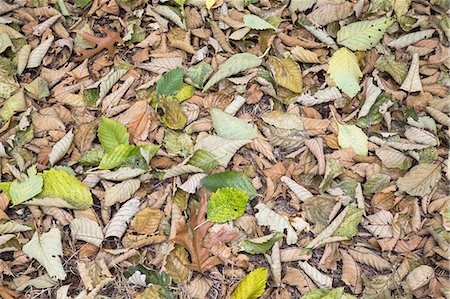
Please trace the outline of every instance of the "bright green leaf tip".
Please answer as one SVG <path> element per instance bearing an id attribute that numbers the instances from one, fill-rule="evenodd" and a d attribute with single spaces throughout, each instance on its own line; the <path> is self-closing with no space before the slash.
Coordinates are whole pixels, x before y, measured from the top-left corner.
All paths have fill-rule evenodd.
<path id="1" fill-rule="evenodd" d="M 226 188 L 220 188 L 214 193 L 213 193 L 208 202 L 207 211 L 207 220 L 213 222 L 218 222 L 223 223 L 228 221 L 233 220 L 241 216 L 245 212 L 247 203 L 249 198 L 246 192 L 242 190 L 235 189 L 235 188 L 228 187 Z"/>

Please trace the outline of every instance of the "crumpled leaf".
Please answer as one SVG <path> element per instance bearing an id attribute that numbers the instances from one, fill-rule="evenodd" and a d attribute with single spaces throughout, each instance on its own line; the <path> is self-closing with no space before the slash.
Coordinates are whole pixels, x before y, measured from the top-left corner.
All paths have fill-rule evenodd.
<path id="1" fill-rule="evenodd" d="M 270 249 L 274 244 L 284 236 L 284 234 L 279 232 L 276 232 L 271 234 L 258 238 L 247 240 L 242 241 L 241 245 L 241 249 L 248 253 L 253 254 L 259 254 L 264 253 Z"/>
<path id="2" fill-rule="evenodd" d="M 211 196 L 208 202 L 207 211 L 207 220 L 213 222 L 217 222 L 221 223 L 233 220 L 243 215 L 246 209 L 247 201 L 248 203 L 249 198 L 245 191 L 229 187 L 224 188 L 218 188 Z"/>
<path id="3" fill-rule="evenodd" d="M 382 17 L 374 20 L 354 22 L 341 28 L 337 34 L 337 43 L 350 49 L 354 51 L 362 51 L 367 50 L 376 46 L 377 45 L 387 29 L 387 28 L 395 22 L 394 20 L 388 17 Z"/>
<path id="4" fill-rule="evenodd" d="M 239 53 L 230 57 L 229 59 L 219 66 L 219 68 L 216 73 L 212 76 L 203 88 L 203 92 L 207 91 L 210 88 L 218 82 L 228 77 L 236 74 L 250 68 L 258 67 L 262 63 L 262 59 L 253 54 L 247 53 Z"/>
<path id="5" fill-rule="evenodd" d="M 10 198 L 13 205 L 17 205 L 22 203 L 32 198 L 37 195 L 42 191 L 43 185 L 43 178 L 37 174 L 36 166 L 31 166 L 27 171 L 27 175 L 23 175 L 23 182 L 11 182 L 8 193 Z"/>
<path id="6" fill-rule="evenodd" d="M 258 195 L 251 181 L 245 173 L 241 172 L 230 171 L 227 171 L 208 175 L 201 180 L 203 186 L 207 188 L 212 191 L 216 191 L 220 188 L 224 188 L 229 187 L 240 190 L 245 191 L 250 200 Z"/>
<path id="7" fill-rule="evenodd" d="M 281 216 L 269 208 L 263 203 L 259 203 L 254 207 L 260 211 L 255 214 L 259 225 L 263 225 L 268 226 L 274 231 L 284 233 L 285 228 L 287 231 L 286 243 L 289 245 L 297 243 L 298 239 L 297 234 L 289 222 L 285 217 Z"/>
<path id="8" fill-rule="evenodd" d="M 351 206 L 347 211 L 346 215 L 345 215 L 344 219 L 339 226 L 333 233 L 332 236 L 338 236 L 345 237 L 349 239 L 350 239 L 358 233 L 357 227 L 361 221 L 362 220 L 363 210 Z"/>
<path id="9" fill-rule="evenodd" d="M 362 76 L 362 73 L 359 68 L 357 58 L 352 52 L 345 48 L 342 48 L 335 52 L 329 62 L 329 67 L 327 72 L 332 80 L 334 81 L 339 88 L 341 90 L 349 96 L 354 97 L 360 90 L 359 80 Z"/>
<path id="10" fill-rule="evenodd" d="M 225 112 L 216 108 L 210 110 L 213 126 L 217 134 L 221 137 L 231 140 L 250 140 L 257 137 L 257 130 L 255 126 L 248 123 L 247 120 L 234 117 Z"/>
<path id="11" fill-rule="evenodd" d="M 440 164 L 432 164 L 422 163 L 415 166 L 405 175 L 397 180 L 397 185 L 400 191 L 405 192 L 413 196 L 423 196 L 427 195 L 438 182 L 441 177 L 441 168 Z"/>
<path id="12" fill-rule="evenodd" d="M 268 62 L 275 80 L 279 85 L 288 89 L 296 93 L 302 93 L 302 74 L 299 65 L 295 61 L 290 58 L 279 58 L 275 56 L 270 56 Z"/>
<path id="13" fill-rule="evenodd" d="M 22 251 L 29 256 L 37 260 L 46 270 L 49 276 L 53 279 L 63 280 L 66 278 L 66 274 L 62 264 L 60 256 L 64 255 L 63 254 L 61 240 L 61 234 L 60 230 L 56 228 L 52 228 L 49 232 L 39 235 L 36 231 L 31 240 L 23 246 Z"/>
<path id="14" fill-rule="evenodd" d="M 342 148 L 352 148 L 354 151 L 356 153 L 363 156 L 368 156 L 368 137 L 361 129 L 354 125 L 343 125 L 338 123 L 338 127 L 339 131 L 338 138 L 339 146 Z"/>
<path id="15" fill-rule="evenodd" d="M 256 299 L 260 297 L 264 293 L 266 285 L 268 269 L 266 268 L 257 268 L 248 274 L 239 284 L 231 296 L 231 299 Z"/>
<path id="16" fill-rule="evenodd" d="M 164 139 L 165 147 L 167 151 L 170 156 L 180 156 L 184 158 L 190 156 L 193 152 L 194 145 L 190 135 L 184 133 L 180 133 L 168 130 L 165 134 Z"/>

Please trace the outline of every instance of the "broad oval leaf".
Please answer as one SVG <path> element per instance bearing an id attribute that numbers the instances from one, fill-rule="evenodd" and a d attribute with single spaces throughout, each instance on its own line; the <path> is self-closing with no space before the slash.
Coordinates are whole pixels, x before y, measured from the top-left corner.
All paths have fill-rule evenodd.
<path id="1" fill-rule="evenodd" d="M 74 239 L 82 240 L 94 245 L 98 247 L 100 246 L 104 238 L 103 233 L 98 223 L 88 218 L 84 217 L 76 218 L 70 222 L 70 228 Z"/>
<path id="2" fill-rule="evenodd" d="M 209 175 L 203 178 L 201 182 L 203 186 L 212 191 L 216 191 L 217 189 L 222 188 L 229 187 L 241 190 L 246 192 L 249 198 L 252 199 L 258 195 L 250 179 L 245 173 L 233 171 L 227 171 Z"/>
<path id="3" fill-rule="evenodd" d="M 214 128 L 218 136 L 231 140 L 249 140 L 257 137 L 257 128 L 253 125 L 249 124 L 247 120 L 241 119 L 234 117 L 227 113 L 217 108 L 212 108 L 210 112 L 211 117 Z"/>
<path id="4" fill-rule="evenodd" d="M 302 93 L 302 74 L 299 65 L 295 61 L 290 58 L 279 58 L 274 56 L 270 56 L 268 61 L 272 72 L 276 81 L 279 85 L 292 91 L 296 93 Z"/>
<path id="5" fill-rule="evenodd" d="M 137 179 L 129 179 L 118 184 L 110 188 L 105 191 L 105 206 L 109 207 L 117 203 L 121 203 L 126 201 L 131 198 L 134 193 L 139 189 L 141 181 Z"/>
<path id="6" fill-rule="evenodd" d="M 166 73 L 161 77 L 157 83 L 156 90 L 158 94 L 167 95 L 175 95 L 181 88 L 183 84 L 183 72 L 181 68 L 175 68 Z"/>
<path id="7" fill-rule="evenodd" d="M 255 15 L 249 14 L 245 15 L 244 14 L 243 20 L 245 25 L 250 28 L 252 29 L 259 30 L 264 30 L 271 29 L 275 30 L 276 28 L 271 24 L 266 21 Z"/>
<path id="8" fill-rule="evenodd" d="M 245 277 L 239 284 L 231 296 L 231 299 L 256 299 L 260 297 L 264 293 L 266 285 L 268 268 L 259 268 L 254 270 Z"/>
<path id="9" fill-rule="evenodd" d="M 358 61 L 356 56 L 352 52 L 345 48 L 342 48 L 335 52 L 329 62 L 328 73 L 330 77 L 342 91 L 348 95 L 348 96 L 353 97 L 359 92 L 361 88 L 359 84 L 359 80 L 362 76 L 362 73 L 358 65 Z"/>
<path id="10" fill-rule="evenodd" d="M 347 148 L 351 147 L 357 154 L 364 156 L 368 156 L 368 138 L 366 134 L 358 127 L 354 125 L 344 125 L 338 124 L 339 131 L 338 138 L 339 146 L 342 148 Z"/>
<path id="11" fill-rule="evenodd" d="M 248 69 L 257 67 L 262 64 L 262 59 L 253 54 L 247 53 L 239 53 L 232 56 L 226 61 L 223 64 L 219 66 L 218 70 L 208 81 L 203 89 L 203 93 L 206 91 L 218 82 L 228 77 Z"/>
<path id="12" fill-rule="evenodd" d="M 105 170 L 114 168 L 121 165 L 125 158 L 135 155 L 139 154 L 139 147 L 137 147 L 133 145 L 124 144 L 120 144 L 104 155 L 100 163 L 99 168 Z"/>
<path id="13" fill-rule="evenodd" d="M 208 202 L 207 209 L 207 217 L 208 221 L 215 222 L 223 223 L 228 221 L 233 220 L 243 215 L 245 211 L 247 203 L 249 198 L 245 191 L 229 187 L 224 188 L 219 188 L 216 192 L 212 194 Z"/>
<path id="14" fill-rule="evenodd" d="M 105 118 L 107 117 L 102 117 L 100 120 L 98 129 L 97 133 L 99 140 L 103 147 L 106 152 L 108 152 L 114 148 L 121 144 L 128 144 L 129 140 L 129 134 L 125 126 L 111 119 Z"/>
<path id="15" fill-rule="evenodd" d="M 423 196 L 429 193 L 436 184 L 437 184 L 441 177 L 441 166 L 438 164 L 427 164 L 423 163 L 415 166 L 404 176 L 397 180 L 397 185 L 400 191 L 405 192 L 413 196 Z"/>
<path id="16" fill-rule="evenodd" d="M 362 51 L 370 49 L 377 45 L 389 26 L 391 26 L 394 22 L 394 20 L 388 17 L 383 17 L 378 19 L 374 20 L 355 22 L 343 27 L 338 31 L 337 36 L 337 43 L 346 47 L 354 51 Z"/>

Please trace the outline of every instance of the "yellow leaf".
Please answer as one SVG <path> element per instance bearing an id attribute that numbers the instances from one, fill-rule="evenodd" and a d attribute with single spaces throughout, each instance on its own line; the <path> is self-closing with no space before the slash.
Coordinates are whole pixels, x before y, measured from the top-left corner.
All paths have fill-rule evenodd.
<path id="1" fill-rule="evenodd" d="M 279 85 L 288 89 L 296 93 L 302 93 L 302 76 L 301 71 L 299 65 L 295 61 L 290 58 L 279 58 L 272 55 L 269 59 L 269 64 L 271 68 L 273 74 L 276 81 Z"/>
<path id="2" fill-rule="evenodd" d="M 231 299 L 256 299 L 260 297 L 264 292 L 267 278 L 267 268 L 258 268 L 253 271 L 246 276 L 239 284 L 231 296 Z"/>
<path id="3" fill-rule="evenodd" d="M 138 213 L 137 213 L 135 217 L 131 223 L 131 225 L 135 231 L 141 234 L 150 234 L 154 233 L 157 229 L 164 214 L 158 209 L 146 208 Z"/>
<path id="4" fill-rule="evenodd" d="M 206 6 L 209 11 L 216 2 L 216 0 L 206 0 Z"/>
<path id="5" fill-rule="evenodd" d="M 329 62 L 328 74 L 332 80 L 336 83 L 337 87 L 349 96 L 353 97 L 360 91 L 359 78 L 363 77 L 358 64 L 358 60 L 356 56 L 350 51 L 346 48 L 342 48 L 335 52 Z"/>

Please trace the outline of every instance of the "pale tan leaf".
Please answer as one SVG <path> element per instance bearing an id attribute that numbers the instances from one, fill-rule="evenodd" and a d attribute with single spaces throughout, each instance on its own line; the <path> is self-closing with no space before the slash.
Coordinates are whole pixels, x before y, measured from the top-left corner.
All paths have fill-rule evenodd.
<path id="1" fill-rule="evenodd" d="M 145 173 L 145 170 L 138 168 L 134 169 L 129 167 L 122 167 L 114 171 L 110 171 L 108 170 L 95 172 L 91 173 L 103 179 L 113 181 L 123 181 L 135 178 Z"/>
<path id="2" fill-rule="evenodd" d="M 287 232 L 286 243 L 289 245 L 297 243 L 298 239 L 297 235 L 295 231 L 287 219 L 273 211 L 269 208 L 263 203 L 259 203 L 254 207 L 260 211 L 255 214 L 259 225 L 270 226 L 271 230 L 283 233 L 286 228 Z"/>
<path id="3" fill-rule="evenodd" d="M 306 247 L 307 248 L 314 248 L 319 247 L 319 246 L 324 244 L 324 240 L 326 240 L 330 237 L 331 237 L 334 232 L 340 225 L 343 221 L 346 215 L 349 208 L 349 206 L 347 206 L 328 226 L 311 241 L 310 241 Z"/>
<path id="4" fill-rule="evenodd" d="M 20 224 L 16 222 L 12 221 L 7 221 L 9 222 L 1 223 L 0 224 L 0 233 L 3 234 L 14 233 L 27 231 L 32 230 L 32 228 L 28 226 Z"/>
<path id="5" fill-rule="evenodd" d="M 313 138 L 315 139 L 310 139 L 305 141 L 305 144 L 308 148 L 313 154 L 316 157 L 318 165 L 318 174 L 321 175 L 325 174 L 325 160 L 323 142 L 321 138 Z"/>
<path id="6" fill-rule="evenodd" d="M 361 270 L 358 265 L 350 255 L 344 250 L 340 250 L 342 257 L 342 275 L 341 279 L 346 285 L 350 287 L 350 288 L 354 294 L 358 294 L 362 292 L 362 283 Z"/>
<path id="7" fill-rule="evenodd" d="M 283 149 L 290 152 L 299 149 L 303 145 L 304 141 L 308 136 L 302 131 L 296 130 L 289 130 L 281 129 L 271 126 L 262 126 L 261 130 L 268 141 L 272 146 L 278 146 Z"/>
<path id="8" fill-rule="evenodd" d="M 285 129 L 289 130 L 293 129 L 298 130 L 303 130 L 303 125 L 299 117 L 294 114 L 278 111 L 272 111 L 262 115 L 261 118 L 268 124 L 281 129 Z"/>
<path id="9" fill-rule="evenodd" d="M 61 159 L 68 151 L 72 143 L 74 136 L 72 129 L 62 138 L 53 146 L 52 150 L 49 155 L 49 161 L 51 165 L 53 165 Z"/>
<path id="10" fill-rule="evenodd" d="M 80 217 L 75 219 L 71 221 L 70 226 L 71 231 L 74 239 L 86 241 L 86 242 L 97 246 L 98 247 L 100 246 L 104 239 L 102 231 L 99 225 L 94 221 L 90 219 L 84 217 Z"/>
<path id="11" fill-rule="evenodd" d="M 281 241 L 277 241 L 273 246 L 271 255 L 265 255 L 269 263 L 273 277 L 276 286 L 280 286 L 281 282 L 281 275 L 282 267 L 281 269 L 280 250 L 280 245 Z"/>
<path id="12" fill-rule="evenodd" d="M 444 113 L 432 107 L 426 107 L 427 111 L 437 122 L 442 124 L 448 127 L 450 127 L 450 117 Z"/>
<path id="13" fill-rule="evenodd" d="M 381 160 L 384 165 L 389 168 L 397 168 L 404 169 L 408 167 L 411 161 L 408 157 L 399 151 L 396 150 L 387 146 L 383 145 L 375 151 L 376 154 Z"/>
<path id="14" fill-rule="evenodd" d="M 198 118 L 200 110 L 199 106 L 195 105 L 196 104 L 187 103 L 183 102 L 181 105 L 181 109 L 184 114 L 186 115 L 187 119 L 187 124 L 189 124 L 196 120 Z"/>
<path id="15" fill-rule="evenodd" d="M 202 185 L 201 183 L 201 179 L 208 175 L 204 174 L 205 173 L 199 173 L 193 175 L 179 187 L 179 188 L 188 193 L 194 194 Z"/>
<path id="16" fill-rule="evenodd" d="M 141 64 L 140 63 L 139 67 L 145 70 L 153 72 L 158 74 L 162 74 L 171 70 L 175 68 L 183 66 L 182 65 L 182 58 L 180 57 L 164 57 L 160 58 L 153 58 L 149 63 Z"/>
<path id="17" fill-rule="evenodd" d="M 301 201 L 304 201 L 308 199 L 313 197 L 313 194 L 310 192 L 305 188 L 297 183 L 293 180 L 285 176 L 284 176 L 282 177 L 281 178 L 281 182 L 285 183 L 294 193 Z"/>
<path id="18" fill-rule="evenodd" d="M 192 279 L 186 288 L 187 292 L 191 298 L 207 298 L 207 295 L 213 285 L 213 281 L 212 281 L 206 277 L 201 275 L 198 275 Z"/>
<path id="19" fill-rule="evenodd" d="M 72 220 L 74 219 L 72 215 L 68 212 L 62 209 L 55 207 L 41 207 L 42 211 L 47 215 L 50 215 L 63 226 L 69 225 Z"/>
<path id="20" fill-rule="evenodd" d="M 332 278 L 322 273 L 318 270 L 305 261 L 306 262 L 300 262 L 299 265 L 300 267 L 316 285 L 320 288 L 326 288 L 328 289 L 332 287 L 332 282 L 333 282 Z"/>
<path id="21" fill-rule="evenodd" d="M 33 35 L 40 36 L 57 21 L 62 15 L 58 14 L 59 15 L 55 15 L 49 18 L 43 22 L 37 25 L 33 28 Z"/>
<path id="22" fill-rule="evenodd" d="M 390 238 L 393 236 L 392 231 L 392 226 L 393 216 L 389 211 L 381 210 L 376 213 L 368 216 L 366 218 L 362 223 L 363 227 L 367 230 L 374 236 L 378 239 L 385 238 Z"/>
<path id="23" fill-rule="evenodd" d="M 409 127 L 404 133 L 406 138 L 413 142 L 431 146 L 435 146 L 439 144 L 439 141 L 436 136 L 429 132 L 415 127 Z"/>
<path id="24" fill-rule="evenodd" d="M 413 57 L 408 74 L 407 75 L 400 88 L 406 91 L 411 92 L 422 91 L 422 84 L 420 80 L 419 71 L 419 58 L 418 54 L 414 54 Z"/>
<path id="25" fill-rule="evenodd" d="M 28 61 L 27 68 L 33 68 L 37 67 L 41 65 L 42 60 L 51 46 L 54 40 L 54 36 L 49 36 L 46 40 L 41 42 L 38 46 L 33 49 L 30 53 Z"/>
<path id="26" fill-rule="evenodd" d="M 440 164 L 430 164 L 424 163 L 415 166 L 405 175 L 397 180 L 397 185 L 400 191 L 405 192 L 411 195 L 416 196 L 424 196 L 428 194 L 434 187 L 439 181 L 441 177 L 441 168 Z"/>
<path id="27" fill-rule="evenodd" d="M 373 83 L 373 77 L 370 77 L 367 82 L 366 87 L 366 91 L 364 103 L 359 112 L 358 117 L 359 118 L 367 115 L 378 97 L 381 93 L 382 90 L 377 86 Z"/>
<path id="28" fill-rule="evenodd" d="M 271 144 L 265 140 L 259 137 L 253 139 L 251 143 L 247 146 L 254 150 L 260 153 L 273 162 L 277 162 L 276 161 L 274 154 L 274 150 Z"/>
<path id="29" fill-rule="evenodd" d="M 300 117 L 304 127 L 304 129 L 307 135 L 311 136 L 315 136 L 323 134 L 326 132 L 331 122 L 327 119 L 317 119 L 304 117 Z"/>
<path id="30" fill-rule="evenodd" d="M 126 201 L 131 198 L 134 193 L 139 189 L 141 182 L 137 179 L 130 179 L 122 182 L 106 190 L 104 198 L 105 202 L 105 206 L 108 207 L 112 206 L 117 203 L 121 203 Z"/>
<path id="31" fill-rule="evenodd" d="M 307 16 L 310 21 L 315 24 L 322 25 L 326 25 L 332 22 L 347 18 L 349 16 L 353 13 L 353 6 L 351 2 L 343 0 L 339 0 L 335 1 L 320 1 L 321 5 L 315 9 Z"/>
<path id="32" fill-rule="evenodd" d="M 135 216 L 131 223 L 131 225 L 135 231 L 141 234 L 151 235 L 157 230 L 162 219 L 164 215 L 163 212 L 158 209 L 146 208 L 143 210 L 138 212 Z"/>
<path id="33" fill-rule="evenodd" d="M 239 95 L 235 97 L 235 98 L 224 110 L 224 112 L 234 116 L 241 107 L 245 104 L 246 100 L 245 98 Z"/>
<path id="34" fill-rule="evenodd" d="M 392 265 L 386 260 L 381 257 L 370 250 L 362 247 L 356 247 L 353 249 L 349 249 L 348 252 L 357 262 L 367 265 L 379 271 L 383 271 L 388 270 L 392 268 Z"/>
<path id="35" fill-rule="evenodd" d="M 181 164 L 171 168 L 165 172 L 163 179 L 166 179 L 178 176 L 184 174 L 191 173 L 195 173 L 204 172 L 203 170 L 197 167 L 192 165 Z"/>
<path id="36" fill-rule="evenodd" d="M 431 267 L 427 265 L 422 265 L 414 269 L 407 275 L 405 280 L 407 284 L 411 289 L 413 291 L 418 289 L 424 286 L 430 282 L 430 280 L 434 278 L 435 274 L 434 269 Z"/>
<path id="37" fill-rule="evenodd" d="M 202 139 L 195 144 L 195 149 L 203 149 L 209 152 L 214 156 L 215 156 L 218 163 L 223 166 L 226 167 L 231 159 L 238 150 L 243 146 L 251 142 L 251 140 L 230 140 L 214 135 L 209 135 Z M 195 172 L 200 172 L 199 170 Z"/>
<path id="38" fill-rule="evenodd" d="M 102 106 L 102 111 L 105 115 L 109 115 L 109 114 L 113 108 L 117 106 L 124 95 L 134 82 L 136 78 L 132 76 L 129 76 L 125 81 L 119 88 L 107 96 L 103 98 L 101 102 Z M 106 89 L 110 86 L 106 86 L 106 82 L 104 86 L 104 94 L 101 94 L 100 98 L 106 94 L 112 86 L 106 91 Z M 111 77 L 114 79 L 111 83 L 117 79 L 116 83 L 120 77 L 121 76 L 120 73 L 115 77 L 119 78 L 115 78 Z"/>
<path id="39" fill-rule="evenodd" d="M 415 32 L 400 36 L 400 37 L 388 43 L 388 46 L 391 47 L 398 49 L 411 45 L 423 39 L 429 38 L 434 34 L 435 30 L 433 29 L 429 29 L 427 30 L 426 30 Z"/>
<path id="40" fill-rule="evenodd" d="M 294 286 L 298 289 L 301 295 L 308 293 L 311 289 L 316 288 L 316 286 L 315 285 L 305 273 L 299 269 L 290 267 L 289 266 L 286 270 L 285 276 L 283 277 L 282 282 L 289 285 Z"/>
<path id="41" fill-rule="evenodd" d="M 127 228 L 127 224 L 136 213 L 138 211 L 140 203 L 138 198 L 133 198 L 124 204 L 112 218 L 104 229 L 105 238 L 113 236 L 119 238 L 124 234 Z"/>
<path id="42" fill-rule="evenodd" d="M 319 57 L 316 53 L 299 46 L 298 46 L 291 48 L 291 52 L 292 58 L 298 61 L 306 63 L 320 63 Z"/>
<path id="43" fill-rule="evenodd" d="M 47 274 L 44 275 L 36 277 L 38 278 L 31 279 L 17 287 L 15 291 L 22 291 L 26 289 L 27 287 L 31 286 L 37 289 L 45 289 L 53 287 L 58 285 L 58 280 L 54 280 Z"/>
<path id="44" fill-rule="evenodd" d="M 17 75 L 21 75 L 27 66 L 28 61 L 31 51 L 31 46 L 27 44 L 20 48 L 17 54 Z"/>

